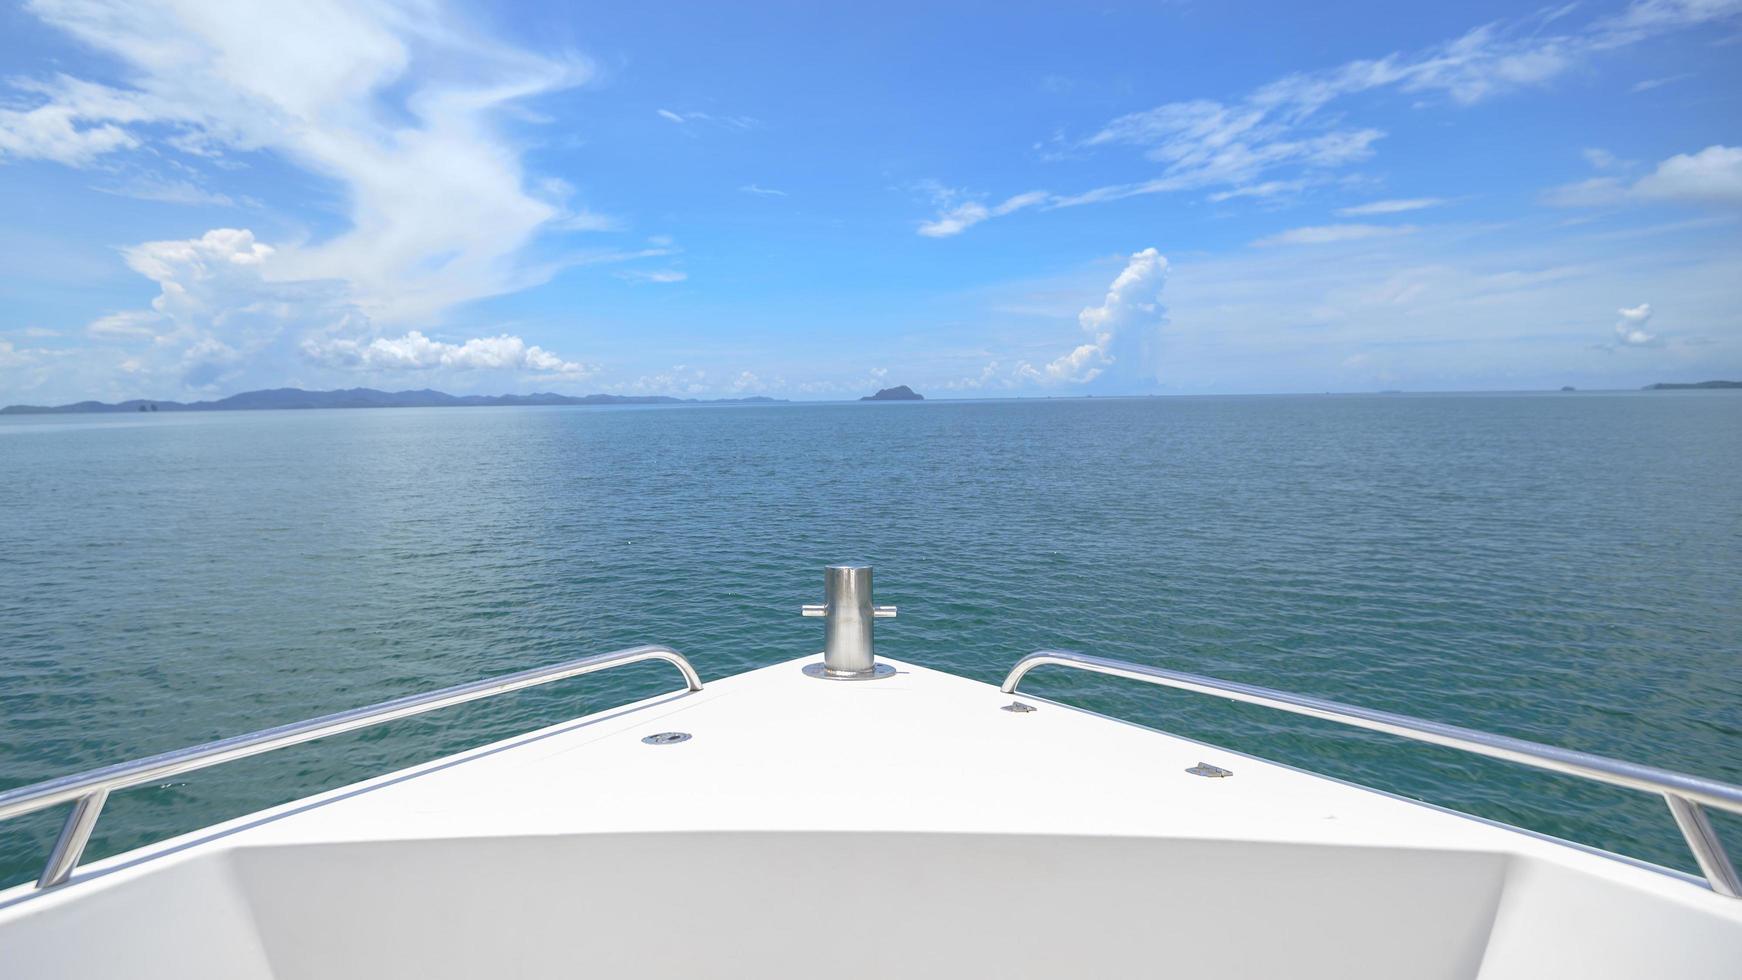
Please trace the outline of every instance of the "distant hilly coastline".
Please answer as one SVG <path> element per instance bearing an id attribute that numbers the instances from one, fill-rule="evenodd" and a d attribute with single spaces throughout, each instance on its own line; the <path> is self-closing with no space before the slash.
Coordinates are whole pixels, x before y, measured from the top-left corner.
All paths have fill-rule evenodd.
<path id="1" fill-rule="evenodd" d="M 1646 386 L 1646 390 L 1682 390 L 1705 389 L 1742 389 L 1742 381 L 1715 380 L 1695 383 L 1672 383 L 1664 382 L 1656 383 Z"/>
<path id="2" fill-rule="evenodd" d="M 457 396 L 429 389 L 392 392 L 363 388 L 313 392 L 292 387 L 245 392 L 217 400 L 188 403 L 143 399 L 111 403 L 85 401 L 59 406 L 10 405 L 0 409 L 0 414 L 92 413 L 360 408 L 452 407 L 547 405 L 734 404 L 778 403 L 784 400 L 760 396 L 730 399 L 689 399 L 666 396 L 631 396 L 604 394 L 573 396 L 550 393 Z"/>

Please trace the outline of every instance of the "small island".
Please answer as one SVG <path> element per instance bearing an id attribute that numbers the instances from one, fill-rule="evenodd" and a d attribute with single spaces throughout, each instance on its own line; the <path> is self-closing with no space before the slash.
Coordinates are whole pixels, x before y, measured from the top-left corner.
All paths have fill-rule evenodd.
<path id="1" fill-rule="evenodd" d="M 1708 389 L 1742 389 L 1742 381 L 1714 380 L 1695 383 L 1666 383 L 1662 382 L 1648 385 L 1645 390 L 1685 390 Z"/>
<path id="2" fill-rule="evenodd" d="M 876 394 L 862 397 L 860 401 L 917 401 L 924 400 L 923 396 L 904 384 L 896 387 L 881 389 Z"/>

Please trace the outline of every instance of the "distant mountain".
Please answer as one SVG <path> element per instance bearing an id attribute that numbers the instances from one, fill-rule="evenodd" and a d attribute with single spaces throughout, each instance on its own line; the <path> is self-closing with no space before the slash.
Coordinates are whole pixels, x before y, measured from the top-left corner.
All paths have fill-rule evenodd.
<path id="1" fill-rule="evenodd" d="M 875 395 L 861 397 L 860 401 L 913 401 L 924 400 L 922 395 L 918 394 L 908 386 L 902 385 L 896 387 L 881 389 Z"/>
<path id="2" fill-rule="evenodd" d="M 1742 389 L 1742 381 L 1715 380 L 1696 383 L 1657 383 L 1646 386 L 1646 390 L 1677 390 L 1700 389 Z"/>
<path id="3" fill-rule="evenodd" d="M 685 399 L 668 396 L 630 396 L 603 394 L 572 396 L 550 393 L 456 396 L 428 389 L 394 392 L 363 388 L 328 391 L 308 391 L 292 387 L 239 393 L 219 400 L 189 403 L 136 399 L 112 404 L 90 401 L 51 407 L 16 405 L 0 408 L 0 414 L 83 413 L 297 409 L 499 406 L 504 405 L 615 405 L 654 404 L 775 403 L 782 400 L 759 396 L 733 399 Z"/>

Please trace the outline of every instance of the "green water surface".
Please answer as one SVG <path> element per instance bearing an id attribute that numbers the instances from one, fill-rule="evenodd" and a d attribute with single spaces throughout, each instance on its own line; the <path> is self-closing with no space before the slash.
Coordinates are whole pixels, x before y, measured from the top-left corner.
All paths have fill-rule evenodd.
<path id="1" fill-rule="evenodd" d="M 816 651 L 821 626 L 798 616 L 799 603 L 820 600 L 821 565 L 850 558 L 875 564 L 879 600 L 902 608 L 878 633 L 881 653 L 992 682 L 1034 648 L 1063 647 L 1282 688 L 1742 782 L 1742 394 L 1723 391 L 1534 395 L 1229 397 L 676 408 L 493 408 L 12 417 L 0 422 L 0 788 L 468 680 L 649 641 L 675 645 L 710 679 Z M 1055 669 L 1028 682 L 1041 695 L 1684 869 L 1692 867 L 1662 801 L 1227 702 Z M 647 666 L 583 678 L 228 765 L 112 798 L 92 848 L 94 857 L 671 687 L 670 668 Z M 34 877 L 62 813 L 0 824 L 0 884 Z"/>

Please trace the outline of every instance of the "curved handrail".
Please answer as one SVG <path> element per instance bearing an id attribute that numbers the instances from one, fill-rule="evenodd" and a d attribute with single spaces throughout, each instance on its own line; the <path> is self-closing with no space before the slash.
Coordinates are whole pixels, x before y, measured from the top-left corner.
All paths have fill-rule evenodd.
<path id="1" fill-rule="evenodd" d="M 1014 693 L 1025 674 L 1042 665 L 1057 665 L 1220 697 L 1406 738 L 1609 784 L 1662 794 L 1712 890 L 1730 897 L 1742 898 L 1742 884 L 1701 805 L 1742 814 L 1742 787 L 1696 776 L 1543 744 L 1287 692 L 1069 651 L 1045 650 L 1025 656 L 1013 667 L 1001 686 L 1003 693 Z"/>
<path id="2" fill-rule="evenodd" d="M 643 645 L 392 700 L 173 751 L 0 792 L 0 821 L 67 802 L 76 802 L 36 885 L 41 889 L 64 883 L 77 865 L 109 793 L 323 737 L 602 670 L 649 660 L 669 662 L 682 673 L 688 692 L 702 691 L 702 680 L 688 660 L 673 649 L 659 645 Z"/>

